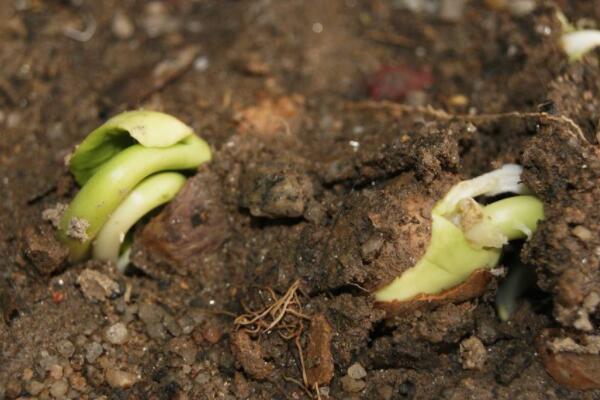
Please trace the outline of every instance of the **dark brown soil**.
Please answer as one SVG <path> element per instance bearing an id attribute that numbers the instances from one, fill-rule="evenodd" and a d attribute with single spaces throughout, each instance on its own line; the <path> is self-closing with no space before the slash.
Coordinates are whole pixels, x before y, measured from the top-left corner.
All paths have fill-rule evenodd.
<path id="1" fill-rule="evenodd" d="M 560 8 L 575 24 L 594 26 L 600 19 L 600 9 L 585 2 L 541 2 L 531 9 L 513 7 L 530 1 L 422 1 L 293 1 L 169 0 L 145 2 L 106 0 L 9 0 L 0 2 L 0 186 L 0 398 L 163 399 L 592 399 L 600 397 L 600 210 L 600 135 L 600 68 L 597 51 L 571 64 L 558 45 L 561 29 L 556 13 Z M 136 228 L 132 257 L 138 269 L 129 275 L 120 274 L 113 265 L 92 261 L 72 265 L 53 236 L 47 210 L 68 202 L 77 189 L 63 160 L 85 135 L 109 116 L 136 106 L 170 112 L 192 126 L 214 148 L 214 162 L 201 167 L 174 201 Z M 536 271 L 536 284 L 520 300 L 512 319 L 501 323 L 493 305 L 500 278 L 487 279 L 475 297 L 408 308 L 393 316 L 374 303 L 370 293 L 410 267 L 421 257 L 429 241 L 431 207 L 453 184 L 510 162 L 524 165 L 524 181 L 544 203 L 546 217 L 531 240 L 512 249 L 518 259 Z"/>

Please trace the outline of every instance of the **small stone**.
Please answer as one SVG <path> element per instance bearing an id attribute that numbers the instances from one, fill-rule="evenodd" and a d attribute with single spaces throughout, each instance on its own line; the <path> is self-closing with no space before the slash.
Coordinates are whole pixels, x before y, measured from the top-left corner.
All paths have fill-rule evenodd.
<path id="1" fill-rule="evenodd" d="M 33 396 L 36 396 L 44 389 L 45 385 L 39 381 L 33 380 L 29 382 L 28 382 L 25 388 L 27 392 Z"/>
<path id="2" fill-rule="evenodd" d="M 69 381 L 72 387 L 76 390 L 80 392 L 84 391 L 86 389 L 87 385 L 86 379 L 80 374 L 82 373 L 74 373 L 69 377 Z"/>
<path id="3" fill-rule="evenodd" d="M 114 296 L 120 292 L 119 284 L 104 274 L 94 270 L 86 269 L 77 277 L 77 282 L 80 286 L 85 297 L 90 300 L 101 301 Z"/>
<path id="4" fill-rule="evenodd" d="M 55 380 L 60 380 L 63 376 L 63 368 L 62 366 L 58 364 L 55 364 L 51 366 L 49 371 L 50 375 L 51 378 Z"/>
<path id="5" fill-rule="evenodd" d="M 0 394 L 2 394 L 3 398 L 17 398 L 22 390 L 22 386 L 20 381 L 15 376 L 10 378 L 4 382 L 0 386 Z"/>
<path id="6" fill-rule="evenodd" d="M 207 373 L 200 373 L 196 376 L 195 381 L 196 383 L 200 385 L 206 384 L 210 379 L 210 375 Z"/>
<path id="7" fill-rule="evenodd" d="M 44 350 L 43 349 L 40 353 L 40 358 L 38 362 L 39 365 L 41 369 L 41 372 L 44 373 L 50 370 L 53 365 L 58 364 L 58 358 L 55 356 L 50 356 L 48 352 Z"/>
<path id="8" fill-rule="evenodd" d="M 103 349 L 101 345 L 99 343 L 95 342 L 91 342 L 85 347 L 86 351 L 85 357 L 88 363 L 94 363 L 99 356 L 103 353 Z"/>
<path id="9" fill-rule="evenodd" d="M 59 399 L 63 399 L 69 388 L 69 386 L 65 379 L 54 382 L 50 387 L 50 393 L 54 398 Z"/>
<path id="10" fill-rule="evenodd" d="M 123 322 L 118 322 L 111 326 L 107 329 L 105 334 L 106 338 L 110 343 L 119 345 L 123 344 L 127 341 L 128 335 L 128 331 L 126 326 Z"/>
<path id="11" fill-rule="evenodd" d="M 205 55 L 201 55 L 194 60 L 193 66 L 196 71 L 203 72 L 207 70 L 209 66 L 209 60 L 207 56 Z"/>
<path id="12" fill-rule="evenodd" d="M 467 1 L 465 0 L 442 0 L 441 2 L 439 14 L 440 18 L 447 21 L 454 22 L 459 21 L 463 17 L 465 8 Z"/>
<path id="13" fill-rule="evenodd" d="M 128 372 L 117 369 L 108 369 L 105 378 L 109 385 L 113 388 L 128 388 L 132 386 L 136 383 L 137 379 L 136 375 Z"/>
<path id="14" fill-rule="evenodd" d="M 180 327 L 182 331 L 182 333 L 186 335 L 191 333 L 194 329 L 196 325 L 196 324 L 192 317 L 188 315 L 184 315 L 177 320 L 177 322 Z"/>
<path id="15" fill-rule="evenodd" d="M 180 28 L 180 21 L 169 14 L 166 5 L 159 1 L 151 1 L 146 4 L 141 22 L 147 34 L 150 38 L 155 38 L 165 34 L 174 32 Z"/>
<path id="16" fill-rule="evenodd" d="M 62 340 L 57 344 L 56 348 L 59 353 L 63 356 L 67 358 L 69 358 L 73 355 L 75 348 L 72 342 L 68 340 L 64 339 L 66 340 Z"/>
<path id="17" fill-rule="evenodd" d="M 360 380 L 356 380 L 347 375 L 341 378 L 341 380 L 342 386 L 345 392 L 355 393 L 359 392 L 364 389 L 366 385 L 364 381 Z"/>
<path id="18" fill-rule="evenodd" d="M 115 14 L 112 20 L 111 28 L 114 35 L 118 38 L 122 40 L 128 39 L 132 37 L 135 29 L 133 24 L 128 16 L 122 11 L 118 10 Z"/>
<path id="19" fill-rule="evenodd" d="M 149 337 L 153 339 L 158 339 L 163 340 L 168 338 L 168 335 L 166 330 L 162 323 L 158 322 L 154 322 L 146 325 L 146 331 Z"/>
<path id="20" fill-rule="evenodd" d="M 147 303 L 142 303 L 139 307 L 138 316 L 143 322 L 147 324 L 161 321 L 163 316 L 165 312 L 163 308 L 155 304 Z"/>
<path id="21" fill-rule="evenodd" d="M 205 340 L 211 344 L 215 344 L 219 342 L 222 336 L 222 332 L 221 329 L 217 326 L 213 324 L 209 323 L 202 331 L 202 335 Z"/>
<path id="22" fill-rule="evenodd" d="M 166 329 L 171 335 L 176 337 L 181 335 L 182 334 L 182 330 L 177 322 L 174 317 L 167 313 L 165 313 L 162 323 Z"/>
<path id="23" fill-rule="evenodd" d="M 67 363 L 63 370 L 63 376 L 68 378 L 73 372 L 73 368 Z"/>
<path id="24" fill-rule="evenodd" d="M 167 349 L 172 352 L 182 357 L 183 361 L 187 364 L 193 364 L 195 360 L 197 352 L 197 348 L 193 341 L 190 339 L 179 337 L 177 338 L 173 338 L 167 345 Z"/>
<path id="25" fill-rule="evenodd" d="M 536 0 L 512 0 L 508 2 L 508 9 L 514 16 L 522 17 L 527 15 L 534 11 L 537 6 Z"/>
<path id="26" fill-rule="evenodd" d="M 593 235 L 591 231 L 587 228 L 581 225 L 577 225 L 576 227 L 572 229 L 572 233 L 577 237 L 583 241 L 587 242 L 593 239 Z"/>
<path id="27" fill-rule="evenodd" d="M 68 248 L 60 243 L 55 237 L 55 230 L 48 224 L 38 224 L 36 225 L 26 225 L 22 232 L 21 245 L 21 253 L 26 261 L 32 264 L 32 265 L 39 274 L 46 276 L 50 276 L 63 268 L 68 258 L 69 253 Z"/>
<path id="28" fill-rule="evenodd" d="M 389 385 L 385 385 L 378 387 L 378 389 L 377 390 L 382 400 L 391 400 L 393 396 L 394 392 L 393 387 Z"/>
<path id="29" fill-rule="evenodd" d="M 363 366 L 359 363 L 355 363 L 349 367 L 347 371 L 348 376 L 349 376 L 353 379 L 358 380 L 364 378 L 367 374 Z"/>
<path id="30" fill-rule="evenodd" d="M 22 379 L 25 381 L 28 381 L 32 379 L 33 377 L 33 370 L 30 368 L 25 368 L 23 371 L 22 375 Z"/>
<path id="31" fill-rule="evenodd" d="M 487 358 L 487 353 L 484 345 L 479 338 L 473 336 L 469 338 L 462 341 L 460 345 L 460 355 L 462 364 L 464 369 L 476 369 L 478 370 L 482 369 L 484 365 Z"/>

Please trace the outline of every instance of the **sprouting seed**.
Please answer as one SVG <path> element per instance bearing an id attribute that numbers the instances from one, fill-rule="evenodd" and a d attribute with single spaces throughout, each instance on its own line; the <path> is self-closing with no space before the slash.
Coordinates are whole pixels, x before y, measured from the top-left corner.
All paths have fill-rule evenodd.
<path id="1" fill-rule="evenodd" d="M 570 61 L 578 61 L 587 53 L 600 45 L 600 30 L 587 29 L 581 30 L 577 30 L 567 19 L 565 15 L 559 12 L 557 17 L 561 23 L 563 33 L 560 39 L 560 45 L 568 56 Z"/>
<path id="2" fill-rule="evenodd" d="M 386 286 L 375 292 L 375 299 L 380 302 L 401 302 L 410 300 L 419 295 L 433 295 L 463 283 L 475 271 L 481 269 L 492 269 L 498 264 L 503 246 L 511 240 L 528 238 L 535 232 L 538 221 L 544 218 L 542 202 L 534 196 L 526 194 L 528 189 L 519 181 L 522 169 L 519 165 L 506 165 L 499 169 L 472 179 L 460 182 L 452 188 L 443 199 L 436 204 L 432 211 L 432 230 L 430 242 L 423 257 L 411 268 L 405 271 Z M 518 195 L 482 205 L 474 199 L 479 196 L 494 196 L 503 193 L 512 193 Z"/>
<path id="3" fill-rule="evenodd" d="M 139 209 L 135 212 L 131 205 L 124 208 L 119 214 L 130 212 L 127 222 L 130 226 L 141 216 L 161 203 L 158 199 L 172 198 L 181 186 L 181 178 L 173 175 L 165 175 L 160 179 L 148 178 L 165 171 L 190 170 L 211 159 L 211 152 L 208 144 L 195 135 L 190 127 L 172 116 L 163 113 L 151 111 L 132 111 L 117 115 L 95 130 L 78 146 L 70 159 L 70 169 L 76 180 L 82 187 L 60 218 L 58 237 L 69 248 L 71 261 L 81 261 L 88 256 L 90 247 L 105 225 L 118 210 L 121 204 L 135 204 Z M 145 194 L 154 191 L 157 197 L 146 196 L 145 200 L 134 201 L 129 195 L 143 182 L 147 182 L 141 188 Z M 115 249 L 104 244 L 98 246 L 98 251 L 102 258 L 115 261 Z M 85 228 L 77 237 L 73 237 L 71 226 L 73 221 L 80 221 Z M 168 187 L 163 186 L 168 177 L 171 182 L 178 182 Z M 121 243 L 117 240 L 110 246 L 116 246 Z M 102 243 L 110 242 L 103 236 Z"/>

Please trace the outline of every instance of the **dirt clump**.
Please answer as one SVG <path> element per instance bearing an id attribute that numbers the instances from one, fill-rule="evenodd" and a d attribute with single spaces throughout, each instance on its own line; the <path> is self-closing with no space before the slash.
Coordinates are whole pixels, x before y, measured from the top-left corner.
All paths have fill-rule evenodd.
<path id="1" fill-rule="evenodd" d="M 0 6 L 0 65 L 0 165 L 3 196 L 0 202 L 0 353 L 0 398 L 66 398 L 199 399 L 222 398 L 257 399 L 511 399 L 515 398 L 590 399 L 598 397 L 598 354 L 594 347 L 599 327 L 600 240 L 598 123 L 599 69 L 596 51 L 572 64 L 560 47 L 560 9 L 579 27 L 600 15 L 586 2 L 329 1 L 316 3 L 236 1 L 223 8 L 220 1 L 82 2 L 53 1 L 3 2 Z M 149 214 L 134 230 L 133 265 L 127 274 L 119 274 L 111 263 L 71 263 L 40 213 L 54 204 L 70 202 L 76 189 L 66 177 L 63 159 L 82 137 L 118 111 L 133 108 L 155 109 L 177 115 L 212 145 L 214 161 L 191 173 L 186 185 L 170 204 Z M 545 218 L 529 242 L 511 244 L 511 252 L 536 273 L 535 284 L 522 294 L 509 321 L 500 321 L 495 310 L 495 294 L 503 274 L 478 275 L 476 282 L 392 314 L 373 301 L 372 292 L 415 264 L 424 253 L 430 236 L 432 206 L 456 183 L 507 164 L 522 164 L 524 184 L 544 203 Z M 508 257 L 501 260 L 499 271 L 512 268 Z"/>
<path id="2" fill-rule="evenodd" d="M 274 366 L 265 360 L 264 353 L 259 343 L 252 340 L 248 334 L 243 331 L 239 331 L 234 333 L 231 341 L 232 351 L 237 360 L 239 361 L 244 371 L 257 380 L 264 380 L 273 372 Z"/>

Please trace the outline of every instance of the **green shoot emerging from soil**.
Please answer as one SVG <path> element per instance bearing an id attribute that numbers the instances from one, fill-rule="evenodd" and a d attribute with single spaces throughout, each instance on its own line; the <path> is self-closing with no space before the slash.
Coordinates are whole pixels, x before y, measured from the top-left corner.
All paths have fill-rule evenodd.
<path id="1" fill-rule="evenodd" d="M 391 283 L 375 293 L 376 300 L 381 302 L 406 301 L 420 295 L 434 295 L 462 283 L 477 269 L 492 269 L 497 265 L 503 246 L 511 240 L 530 237 L 535 230 L 539 220 L 543 219 L 543 205 L 536 197 L 522 194 L 527 190 L 520 182 L 521 167 L 517 165 L 506 165 L 499 169 L 470 180 L 463 181 L 454 186 L 447 194 L 432 210 L 432 230 L 430 242 L 424 255 L 415 266 L 405 271 Z M 479 196 L 494 196 L 503 193 L 514 193 L 518 195 L 500 200 L 484 206 L 474 199 Z"/>
<path id="2" fill-rule="evenodd" d="M 88 256 L 90 247 L 94 242 L 94 256 L 101 259 L 115 261 L 119 254 L 119 248 L 127 231 L 140 217 L 153 208 L 170 200 L 183 185 L 184 176 L 174 173 L 159 173 L 164 171 L 193 169 L 210 160 L 212 154 L 207 144 L 193 133 L 191 128 L 170 115 L 151 111 L 133 111 L 119 114 L 95 130 L 78 146 L 70 160 L 70 169 L 76 180 L 82 187 L 61 218 L 59 228 L 59 239 L 69 247 L 71 261 L 81 261 Z"/>
<path id="3" fill-rule="evenodd" d="M 557 18 L 561 21 L 563 33 L 559 42 L 571 61 L 578 61 L 588 52 L 599 46 L 600 46 L 600 30 L 587 29 L 581 30 L 577 30 L 574 26 L 569 23 L 564 14 L 559 13 Z"/>

